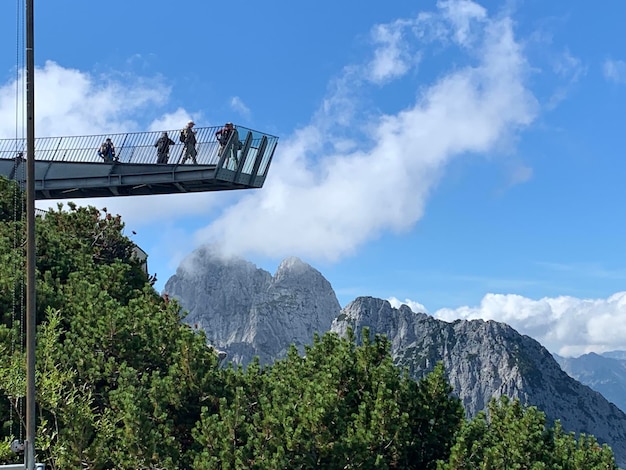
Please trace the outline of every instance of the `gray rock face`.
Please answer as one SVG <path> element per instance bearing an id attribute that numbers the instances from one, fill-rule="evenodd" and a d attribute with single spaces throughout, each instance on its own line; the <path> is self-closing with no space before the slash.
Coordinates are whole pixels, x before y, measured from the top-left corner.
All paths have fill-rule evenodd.
<path id="1" fill-rule="evenodd" d="M 456 321 L 452 323 L 441 321 L 422 313 L 414 313 L 406 305 L 396 310 L 385 300 L 361 297 L 346 306 L 334 322 L 331 330 L 344 335 L 349 327 L 353 329 L 359 340 L 362 327 L 369 327 L 370 335 L 383 334 L 390 338 L 392 357 L 398 365 L 406 367 L 416 380 L 431 370 L 437 361 L 443 361 L 450 382 L 470 417 L 485 408 L 490 398 L 505 395 L 519 399 L 523 403 L 535 406 L 544 412 L 549 420 L 560 419 L 565 430 L 592 434 L 612 447 L 620 466 L 626 466 L 626 415 L 597 392 L 571 378 L 563 371 L 547 350 L 530 337 L 521 335 L 507 325 L 491 321 Z"/>
<path id="2" fill-rule="evenodd" d="M 184 321 L 204 330 L 210 343 L 229 354 L 227 360 L 245 365 L 258 355 L 262 363 L 269 363 L 285 354 L 291 344 L 301 347 L 312 342 L 314 332 L 323 333 L 330 330 L 343 335 L 350 326 L 359 338 L 363 327 L 369 327 L 371 334 L 384 334 L 390 339 L 392 356 L 397 364 L 408 368 L 410 374 L 417 379 L 431 370 L 438 361 L 443 361 L 451 384 L 470 417 L 485 408 L 491 398 L 505 394 L 541 409 L 549 420 L 560 419 L 565 430 L 592 434 L 612 447 L 619 465 L 626 468 L 626 415 L 601 395 L 568 376 L 544 347 L 530 337 L 521 335 L 507 325 L 490 321 L 469 321 L 443 322 L 423 313 L 413 313 L 407 305 L 395 310 L 387 301 L 368 297 L 359 297 L 342 310 L 328 281 L 316 270 L 296 258 L 289 258 L 283 261 L 273 276 L 269 273 L 242 259 L 223 259 L 209 247 L 192 252 L 166 284 L 165 292 L 177 299 L 189 314 Z"/>
<path id="3" fill-rule="evenodd" d="M 184 322 L 206 331 L 208 342 L 229 354 L 227 360 L 244 365 L 250 362 L 254 356 L 259 356 L 261 363 L 267 363 L 285 355 L 290 345 L 294 344 L 300 348 L 312 342 L 314 334 L 328 331 L 332 321 L 340 311 L 340 306 L 331 285 L 318 271 L 297 258 L 288 258 L 281 263 L 274 276 L 250 263 L 239 258 L 223 259 L 210 247 L 204 247 L 193 252 L 178 268 L 176 274 L 167 281 L 164 291 L 180 302 L 182 307 L 189 312 Z"/>
<path id="4" fill-rule="evenodd" d="M 621 410 L 626 412 L 626 359 L 619 359 L 620 355 L 620 351 L 614 351 L 607 356 L 593 353 L 589 353 L 576 358 L 566 358 L 554 355 L 554 357 L 566 373 L 580 382 L 599 392 L 606 398 L 620 408 Z"/>

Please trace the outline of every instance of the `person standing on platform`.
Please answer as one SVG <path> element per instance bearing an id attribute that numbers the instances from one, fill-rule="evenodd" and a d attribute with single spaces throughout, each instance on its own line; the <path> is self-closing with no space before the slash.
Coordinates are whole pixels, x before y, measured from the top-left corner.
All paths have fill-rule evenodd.
<path id="1" fill-rule="evenodd" d="M 240 144 L 237 130 L 234 126 L 232 122 L 227 122 L 223 128 L 219 130 L 215 134 L 217 139 L 220 144 L 220 147 L 218 152 L 218 156 L 221 156 L 225 147 L 232 135 L 232 141 L 231 154 L 226 156 L 226 163 L 228 163 L 229 158 L 232 154 L 232 156 L 236 164 L 238 164 L 238 151 L 240 148 Z"/>
<path id="2" fill-rule="evenodd" d="M 161 136 L 154 145 L 157 149 L 157 164 L 168 164 L 170 146 L 176 144 L 173 140 L 169 138 L 167 132 L 163 132 Z"/>
<path id="3" fill-rule="evenodd" d="M 118 161 L 118 157 L 116 155 L 115 148 L 112 142 L 111 138 L 107 138 L 98 151 L 98 155 L 106 162 Z"/>
<path id="4" fill-rule="evenodd" d="M 196 155 L 197 157 L 196 143 L 197 145 L 196 132 L 192 129 L 195 124 L 193 121 L 189 121 L 186 127 L 181 131 L 180 136 L 180 140 L 184 145 L 184 149 L 183 158 L 181 164 L 184 164 L 190 158 L 194 164 L 197 164 Z"/>

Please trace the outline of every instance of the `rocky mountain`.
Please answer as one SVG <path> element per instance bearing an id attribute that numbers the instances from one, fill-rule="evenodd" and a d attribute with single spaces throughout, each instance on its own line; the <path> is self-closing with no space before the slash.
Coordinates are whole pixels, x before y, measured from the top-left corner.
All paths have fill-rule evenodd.
<path id="1" fill-rule="evenodd" d="M 602 394 L 606 398 L 617 406 L 626 413 L 626 356 L 623 355 L 623 351 L 616 351 L 599 355 L 594 353 L 590 353 L 574 358 L 565 358 L 554 354 L 555 359 L 564 371 L 577 380 Z"/>
<path id="2" fill-rule="evenodd" d="M 419 378 L 432 369 L 437 361 L 443 361 L 451 383 L 470 417 L 485 408 L 490 398 L 505 394 L 537 407 L 546 413 L 549 419 L 560 419 L 566 431 L 590 433 L 612 446 L 619 464 L 626 469 L 626 415 L 601 395 L 567 375 L 546 349 L 530 337 L 521 335 L 507 325 L 490 321 L 458 321 L 451 323 L 438 320 L 426 314 L 412 312 L 406 305 L 396 310 L 386 301 L 369 297 L 359 297 L 341 310 L 331 285 L 317 270 L 295 257 L 284 260 L 273 275 L 242 259 L 222 259 L 213 249 L 205 247 L 194 252 L 181 264 L 176 273 L 165 285 L 165 292 L 178 300 L 189 313 L 185 321 L 194 327 L 203 329 L 214 346 L 227 352 L 229 360 L 246 365 L 256 354 L 263 363 L 269 363 L 285 354 L 291 343 L 300 347 L 311 342 L 315 332 L 323 333 L 330 330 L 343 335 L 349 326 L 360 336 L 363 327 L 369 327 L 372 334 L 384 334 L 390 339 L 392 356 L 397 364 L 406 367 L 413 378 Z"/>
<path id="3" fill-rule="evenodd" d="M 626 414 L 605 399 L 602 395 L 568 376 L 544 347 L 528 336 L 521 335 L 508 325 L 496 322 L 479 320 L 448 323 L 422 313 L 413 313 L 407 305 L 395 310 L 386 300 L 362 296 L 346 306 L 332 324 L 332 331 L 344 335 L 349 327 L 356 331 L 358 340 L 363 327 L 368 327 L 371 334 L 384 334 L 390 339 L 393 358 L 398 365 L 406 367 L 413 377 L 418 378 L 429 372 L 437 361 L 443 361 L 450 382 L 463 404 L 468 415 L 473 415 L 484 408 L 492 396 L 506 395 L 518 398 L 524 403 L 536 406 L 545 413 L 549 420 L 559 419 L 566 430 L 588 433 L 611 445 L 620 466 L 626 467 Z"/>
<path id="4" fill-rule="evenodd" d="M 210 344 L 227 353 L 228 360 L 245 365 L 258 355 L 262 363 L 271 362 L 286 353 L 290 345 L 294 344 L 302 349 L 305 344 L 311 344 L 315 332 L 323 333 L 329 330 L 333 319 L 339 314 L 340 306 L 331 285 L 318 271 L 297 258 L 288 258 L 281 263 L 274 276 L 251 263 L 238 258 L 223 259 L 212 247 L 205 247 L 195 251 L 182 262 L 175 275 L 167 281 L 164 290 L 168 295 L 178 300 L 183 308 L 189 312 L 184 322 L 205 331 Z"/>

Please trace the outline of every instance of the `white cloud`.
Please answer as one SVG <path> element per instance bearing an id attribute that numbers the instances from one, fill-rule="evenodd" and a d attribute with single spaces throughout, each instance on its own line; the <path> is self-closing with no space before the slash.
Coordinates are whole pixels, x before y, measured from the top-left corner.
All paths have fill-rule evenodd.
<path id="1" fill-rule="evenodd" d="M 553 64 L 553 68 L 555 73 L 563 78 L 567 79 L 571 83 L 578 82 L 581 77 L 586 73 L 586 68 L 583 64 L 581 59 L 572 55 L 568 50 L 567 50 L 558 56 Z"/>
<path id="2" fill-rule="evenodd" d="M 190 119 L 201 123 L 202 116 L 198 114 L 191 116 L 187 111 L 182 108 L 179 108 L 173 112 L 164 114 L 151 122 L 148 127 L 148 130 L 153 131 L 172 130 L 181 129 Z"/>
<path id="3" fill-rule="evenodd" d="M 468 23 L 473 23 L 472 35 L 477 38 L 471 52 L 473 63 L 443 75 L 435 82 L 426 87 L 416 80 L 415 91 L 419 98 L 395 115 L 370 115 L 350 112 L 358 107 L 356 88 L 364 86 L 358 79 L 370 64 L 348 66 L 311 124 L 280 143 L 263 191 L 250 193 L 224 211 L 222 216 L 197 234 L 197 243 L 222 243 L 225 250 L 243 254 L 259 254 L 272 257 L 295 255 L 315 260 L 335 260 L 355 252 L 361 245 L 387 231 L 404 231 L 410 229 L 422 216 L 428 198 L 450 161 L 470 152 L 488 152 L 533 120 L 537 107 L 536 101 L 525 85 L 528 66 L 513 33 L 512 22 L 509 18 L 487 19 L 471 1 L 446 2 L 437 16 L 421 17 L 415 22 L 427 21 L 459 25 L 448 30 L 448 35 L 469 35 Z M 328 142 L 360 132 L 359 146 L 343 153 Z"/>
<path id="4" fill-rule="evenodd" d="M 508 172 L 508 179 L 507 186 L 510 187 L 527 182 L 531 180 L 533 176 L 533 169 L 530 167 L 521 163 L 517 163 L 509 167 Z"/>
<path id="5" fill-rule="evenodd" d="M 135 116 L 151 107 L 164 104 L 169 97 L 169 89 L 158 80 L 133 77 L 128 77 L 125 83 L 104 77 L 95 77 L 78 70 L 65 68 L 49 60 L 42 68 L 37 68 L 35 72 L 36 91 L 35 96 L 36 131 L 39 136 L 69 135 L 89 135 L 101 133 L 112 133 L 139 130 Z M 14 80 L 0 88 L 0 136 L 15 136 L 16 96 L 16 84 Z M 23 118 L 20 114 L 17 120 L 21 123 Z M 18 112 L 22 112 L 23 108 L 19 105 Z M 18 102 L 22 102 L 22 97 L 18 96 Z"/>
<path id="6" fill-rule="evenodd" d="M 626 62 L 620 60 L 616 60 L 606 59 L 603 65 L 603 71 L 605 79 L 617 83 L 626 83 Z"/>
<path id="7" fill-rule="evenodd" d="M 420 313 L 429 313 L 425 306 L 418 302 L 408 299 L 401 301 L 395 297 L 391 297 L 387 299 L 387 300 L 393 308 L 398 308 L 402 305 L 407 305 L 413 312 Z"/>
<path id="8" fill-rule="evenodd" d="M 553 95 L 549 97 L 545 106 L 546 109 L 553 109 L 566 99 L 571 92 L 582 77 L 586 74 L 587 70 L 581 59 L 572 55 L 568 50 L 564 51 L 553 59 L 552 68 L 556 76 L 560 78 L 561 84 L 554 90 Z"/>
<path id="9" fill-rule="evenodd" d="M 247 119 L 249 119 L 251 115 L 251 111 L 241 98 L 237 96 L 231 98 L 230 106 L 233 110 L 237 112 L 242 116 Z"/>
<path id="10" fill-rule="evenodd" d="M 519 332 L 531 336 L 552 352 L 565 356 L 575 356 L 590 352 L 600 353 L 611 350 L 626 349 L 626 292 L 619 292 L 605 299 L 583 299 L 567 296 L 535 300 L 512 294 L 486 294 L 478 306 L 471 307 L 465 306 L 454 309 L 439 309 L 432 316 L 446 321 L 479 319 L 500 321 L 509 324 Z"/>
<path id="11" fill-rule="evenodd" d="M 390 24 L 378 25 L 372 29 L 372 40 L 377 46 L 374 52 L 374 57 L 367 68 L 368 74 L 368 78 L 373 82 L 381 84 L 393 78 L 404 75 L 409 69 L 413 62 L 417 63 L 417 57 L 412 57 L 407 44 L 403 37 L 404 31 L 410 22 L 400 20 Z"/>
<path id="12" fill-rule="evenodd" d="M 454 27 L 454 32 L 453 37 L 460 45 L 468 46 L 472 41 L 477 33 L 475 30 L 477 21 L 483 21 L 487 19 L 487 11 L 480 5 L 470 0 L 447 0 L 438 2 L 438 6 L 445 12 L 445 17 Z"/>

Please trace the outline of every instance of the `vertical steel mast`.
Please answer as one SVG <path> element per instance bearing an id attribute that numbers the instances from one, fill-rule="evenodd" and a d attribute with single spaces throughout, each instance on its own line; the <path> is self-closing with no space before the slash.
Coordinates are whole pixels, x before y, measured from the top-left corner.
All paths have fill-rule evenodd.
<path id="1" fill-rule="evenodd" d="M 36 257 L 35 230 L 35 144 L 34 91 L 34 25 L 33 0 L 26 0 L 25 5 L 26 37 L 26 154 L 27 165 L 26 184 L 27 247 L 26 306 L 27 310 L 26 327 L 27 376 L 26 399 L 26 422 L 25 465 L 27 470 L 35 470 L 35 443 L 36 425 L 35 402 L 35 370 L 36 326 L 35 279 Z"/>

